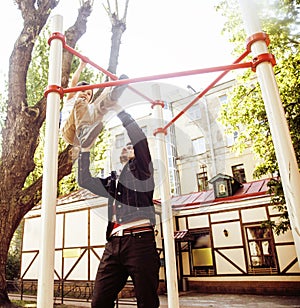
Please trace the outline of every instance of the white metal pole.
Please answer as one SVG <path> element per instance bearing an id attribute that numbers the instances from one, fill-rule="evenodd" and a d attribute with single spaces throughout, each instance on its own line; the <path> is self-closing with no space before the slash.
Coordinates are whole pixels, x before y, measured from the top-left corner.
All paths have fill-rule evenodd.
<path id="1" fill-rule="evenodd" d="M 295 244 L 298 260 L 300 260 L 300 226 L 299 222 L 300 216 L 300 175 L 294 149 L 284 111 L 279 94 L 278 86 L 276 82 L 272 64 L 268 62 L 263 62 L 258 64 L 256 69 L 258 80 L 260 84 L 263 98 L 270 127 L 283 186 L 284 193 Z M 246 27 L 247 35 L 250 36 L 256 33 L 262 32 L 259 20 L 257 16 L 257 11 L 254 5 L 254 1 L 244 0 L 240 0 L 240 5 L 244 21 Z M 251 44 L 251 50 L 254 57 L 269 52 L 265 41 L 261 40 Z"/>
<path id="2" fill-rule="evenodd" d="M 42 308 L 53 307 L 54 271 L 55 245 L 56 202 L 57 192 L 58 147 L 59 117 L 60 94 L 55 92 L 50 92 L 47 97 L 46 124 L 43 173 L 42 196 L 41 225 L 41 237 L 39 259 L 39 275 L 38 286 L 37 307 Z M 52 39 L 50 49 L 49 63 L 48 84 L 61 86 L 62 51 L 62 41 L 58 39 Z M 52 33 L 57 32 L 62 33 L 63 23 L 63 18 L 59 14 L 52 17 Z"/>
<path id="3" fill-rule="evenodd" d="M 162 224 L 164 243 L 164 252 L 166 272 L 168 303 L 168 307 L 179 308 L 178 284 L 177 279 L 176 256 L 175 249 L 174 234 L 173 217 L 171 204 L 170 185 L 169 178 L 168 161 L 166 147 L 166 140 L 164 132 L 160 132 L 155 135 L 158 161 L 158 173 L 160 192 L 162 212 Z M 159 128 L 164 127 L 163 118 L 163 107 L 157 103 L 153 108 L 154 112 L 154 116 Z M 154 85 L 157 87 L 153 90 L 157 93 L 161 92 L 158 85 Z M 160 98 L 160 94 L 155 96 Z"/>

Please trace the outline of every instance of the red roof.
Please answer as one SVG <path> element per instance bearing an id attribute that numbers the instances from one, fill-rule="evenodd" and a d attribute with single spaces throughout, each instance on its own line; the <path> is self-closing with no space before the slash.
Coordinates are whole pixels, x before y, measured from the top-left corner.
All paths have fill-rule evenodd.
<path id="1" fill-rule="evenodd" d="M 254 198 L 259 196 L 268 195 L 268 188 L 267 184 L 270 179 L 263 179 L 265 180 L 252 181 L 254 182 L 243 183 L 243 186 L 238 189 L 233 196 L 226 197 L 222 198 L 215 198 L 213 189 L 205 191 L 191 193 L 172 197 L 171 202 L 173 208 L 175 209 L 185 207 L 183 208 L 203 205 L 212 204 L 216 204 L 222 202 L 226 202 L 230 201 L 235 202 L 244 199 Z M 85 189 L 81 189 L 65 196 L 58 198 L 57 204 L 60 205 L 73 202 L 97 198 L 98 196 L 92 193 Z M 157 199 L 153 201 L 156 204 L 160 204 L 160 200 Z"/>
<path id="2" fill-rule="evenodd" d="M 85 200 L 94 199 L 92 198 L 97 198 L 98 196 L 87 190 L 82 188 L 67 195 L 61 196 L 57 199 L 57 205 L 60 205 L 75 202 Z"/>
<path id="3" fill-rule="evenodd" d="M 186 207 L 184 208 L 208 204 L 214 204 L 226 201 L 226 202 L 230 201 L 235 202 L 243 199 L 247 199 L 264 195 L 268 195 L 268 188 L 267 184 L 269 181 L 269 179 L 260 180 L 246 183 L 243 183 L 243 186 L 238 189 L 233 196 L 226 197 L 222 198 L 215 198 L 213 189 L 208 190 L 206 191 L 196 192 L 188 194 L 177 196 L 172 197 L 171 202 L 173 209 L 179 208 Z M 157 204 L 160 204 L 160 200 L 153 201 Z"/>

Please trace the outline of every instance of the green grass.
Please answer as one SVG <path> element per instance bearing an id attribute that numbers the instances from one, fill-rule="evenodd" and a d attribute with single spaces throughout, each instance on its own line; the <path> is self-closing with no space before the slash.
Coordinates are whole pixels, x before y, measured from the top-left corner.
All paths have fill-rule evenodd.
<path id="1" fill-rule="evenodd" d="M 36 307 L 36 302 L 32 301 L 16 300 L 12 300 L 12 303 L 18 306 L 19 307 Z M 78 308 L 78 306 L 67 305 L 61 304 L 55 304 L 54 307 L 61 308 L 72 308 L 76 307 Z"/>
<path id="2" fill-rule="evenodd" d="M 32 301 L 16 300 L 12 300 L 12 303 L 18 306 L 19 307 L 36 307 L 36 303 Z"/>

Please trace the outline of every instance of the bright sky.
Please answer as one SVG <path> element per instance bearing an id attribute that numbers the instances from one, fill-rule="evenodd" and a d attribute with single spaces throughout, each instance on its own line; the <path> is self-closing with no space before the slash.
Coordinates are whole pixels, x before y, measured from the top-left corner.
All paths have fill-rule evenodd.
<path id="1" fill-rule="evenodd" d="M 150 0 L 130 0 L 127 18 L 127 29 L 123 35 L 117 74 L 125 73 L 131 77 L 138 77 L 204 68 L 232 63 L 234 59 L 231 55 L 232 48 L 226 39 L 220 34 L 224 20 L 214 9 L 217 0 Z M 88 23 L 87 32 L 79 42 L 79 48 L 84 55 L 104 68 L 107 68 L 111 41 L 111 26 L 110 21 L 102 5 L 106 0 L 94 1 L 94 9 Z M 0 23 L 4 42 L 0 45 L 0 85 L 2 90 L 3 76 L 7 75 L 9 59 L 15 41 L 22 28 L 22 18 L 13 0 L 6 0 L 1 4 Z M 64 15 L 64 30 L 74 23 L 79 5 L 79 0 L 60 0 L 61 4 L 51 13 Z M 197 90 L 206 87 L 211 80 L 217 75 L 206 74 L 165 80 L 166 82 L 175 84 L 184 88 L 189 84 Z M 119 0 L 121 4 L 126 0 Z"/>

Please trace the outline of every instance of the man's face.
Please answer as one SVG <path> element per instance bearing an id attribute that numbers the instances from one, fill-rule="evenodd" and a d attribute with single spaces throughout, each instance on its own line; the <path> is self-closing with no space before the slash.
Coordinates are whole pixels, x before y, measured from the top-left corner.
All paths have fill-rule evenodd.
<path id="1" fill-rule="evenodd" d="M 87 90 L 83 90 L 78 92 L 76 97 L 77 99 L 79 98 L 87 102 L 88 104 L 92 98 L 93 94 L 93 91 L 89 89 Z"/>
<path id="2" fill-rule="evenodd" d="M 129 161 L 129 160 L 134 158 L 135 156 L 134 152 L 133 145 L 129 144 L 125 146 L 122 150 L 120 156 L 120 161 L 121 163 L 125 163 Z"/>

